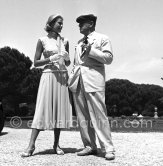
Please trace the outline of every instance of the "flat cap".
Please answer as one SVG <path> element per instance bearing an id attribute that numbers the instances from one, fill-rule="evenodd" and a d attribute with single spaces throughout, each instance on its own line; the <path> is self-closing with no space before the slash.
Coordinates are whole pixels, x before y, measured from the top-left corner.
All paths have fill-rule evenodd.
<path id="1" fill-rule="evenodd" d="M 80 23 L 86 21 L 94 21 L 92 22 L 96 23 L 97 17 L 96 16 L 92 14 L 87 14 L 89 15 L 83 15 L 79 16 L 76 20 L 76 22 Z"/>

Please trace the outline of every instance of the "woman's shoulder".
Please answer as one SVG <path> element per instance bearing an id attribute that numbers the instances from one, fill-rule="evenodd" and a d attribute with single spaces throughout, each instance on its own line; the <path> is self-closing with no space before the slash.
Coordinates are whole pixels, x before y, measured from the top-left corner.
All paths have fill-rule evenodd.
<path id="1" fill-rule="evenodd" d="M 43 36 L 38 39 L 42 42 L 48 39 L 48 37 L 47 36 Z"/>

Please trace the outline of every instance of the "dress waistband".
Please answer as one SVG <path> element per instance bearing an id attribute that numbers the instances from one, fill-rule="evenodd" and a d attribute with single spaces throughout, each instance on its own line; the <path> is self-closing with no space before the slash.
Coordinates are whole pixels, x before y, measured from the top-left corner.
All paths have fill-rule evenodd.
<path id="1" fill-rule="evenodd" d="M 67 72 L 66 66 L 64 69 L 59 69 L 58 66 L 57 66 L 53 64 L 49 64 L 45 66 L 42 72 L 44 73 L 55 72 Z"/>

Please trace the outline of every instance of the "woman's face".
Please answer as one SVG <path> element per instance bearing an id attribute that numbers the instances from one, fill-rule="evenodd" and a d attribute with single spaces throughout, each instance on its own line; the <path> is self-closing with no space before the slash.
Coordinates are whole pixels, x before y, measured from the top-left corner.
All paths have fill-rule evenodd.
<path id="1" fill-rule="evenodd" d="M 52 31 L 59 33 L 61 32 L 63 25 L 63 19 L 62 18 L 58 18 L 53 24 L 52 22 L 51 28 L 52 26 Z"/>

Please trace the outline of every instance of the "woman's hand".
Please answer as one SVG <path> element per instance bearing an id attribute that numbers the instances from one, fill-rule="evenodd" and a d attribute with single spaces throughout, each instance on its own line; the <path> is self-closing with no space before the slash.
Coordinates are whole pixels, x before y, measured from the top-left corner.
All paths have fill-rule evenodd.
<path id="1" fill-rule="evenodd" d="M 49 57 L 49 58 L 51 62 L 55 62 L 59 60 L 59 59 L 63 56 L 59 54 L 55 54 Z"/>
<path id="2" fill-rule="evenodd" d="M 63 58 L 65 59 L 63 60 L 69 61 L 70 60 L 69 55 L 67 51 L 62 51 L 61 53 Z"/>

